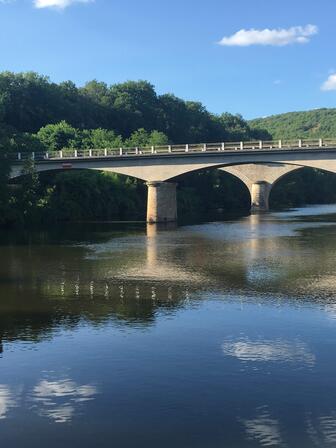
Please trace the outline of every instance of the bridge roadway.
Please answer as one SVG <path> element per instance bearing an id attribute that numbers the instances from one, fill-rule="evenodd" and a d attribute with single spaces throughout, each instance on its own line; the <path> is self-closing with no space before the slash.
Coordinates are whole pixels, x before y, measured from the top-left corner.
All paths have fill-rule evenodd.
<path id="1" fill-rule="evenodd" d="M 317 140 L 284 140 L 268 142 L 250 142 L 173 145 L 139 148 L 77 150 L 73 149 L 46 153 L 19 153 L 11 156 L 12 160 L 11 178 L 21 176 L 24 172 L 25 161 L 28 157 L 34 160 L 37 172 L 78 169 L 89 169 L 112 172 L 137 178 L 146 181 L 148 189 L 147 222 L 168 222 L 177 220 L 176 201 L 176 184 L 173 179 L 183 174 L 205 169 L 220 169 L 237 177 L 247 186 L 251 196 L 251 209 L 256 212 L 267 211 L 269 207 L 269 195 L 274 184 L 287 174 L 304 167 L 310 167 L 336 173 L 336 139 Z"/>

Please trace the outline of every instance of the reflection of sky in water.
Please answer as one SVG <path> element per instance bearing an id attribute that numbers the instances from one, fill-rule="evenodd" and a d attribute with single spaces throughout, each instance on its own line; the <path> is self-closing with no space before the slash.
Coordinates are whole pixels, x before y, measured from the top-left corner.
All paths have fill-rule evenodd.
<path id="1" fill-rule="evenodd" d="M 287 211 L 280 212 L 270 214 L 280 218 L 291 219 L 296 219 L 296 217 L 315 216 L 321 215 L 336 214 L 336 204 L 326 204 L 324 205 L 313 205 L 300 208 L 296 209 L 291 209 Z"/>
<path id="2" fill-rule="evenodd" d="M 325 306 L 325 310 L 328 316 L 332 319 L 336 320 L 336 303 L 331 303 L 326 305 Z"/>
<path id="3" fill-rule="evenodd" d="M 0 420 L 6 418 L 10 410 L 16 406 L 16 401 L 14 395 L 11 391 L 9 387 L 5 385 L 0 385 Z"/>
<path id="4" fill-rule="evenodd" d="M 261 282 L 259 281 L 266 282 L 273 281 L 281 279 L 282 274 L 280 268 L 273 267 L 259 262 L 260 263 L 256 263 L 249 265 L 246 274 L 246 278 L 251 284 Z"/>
<path id="5" fill-rule="evenodd" d="M 31 392 L 26 391 L 24 395 L 20 387 L 21 392 L 14 394 L 7 385 L 0 385 L 0 421 L 10 417 L 10 411 L 14 408 L 19 406 L 19 402 L 23 406 L 28 396 L 33 403 L 32 409 L 41 417 L 46 417 L 56 423 L 66 423 L 70 422 L 79 410 L 82 404 L 95 398 L 98 392 L 96 387 L 92 385 L 80 385 L 69 379 L 61 379 L 52 381 L 46 380 L 42 380 L 33 388 Z"/>
<path id="6" fill-rule="evenodd" d="M 223 353 L 227 356 L 235 357 L 241 361 L 248 362 L 270 362 L 293 363 L 304 364 L 311 367 L 315 365 L 315 355 L 310 351 L 308 346 L 302 342 L 298 341 L 266 340 L 256 341 L 252 341 L 245 339 L 247 340 L 223 342 L 222 347 Z"/>
<path id="7" fill-rule="evenodd" d="M 255 418 L 244 420 L 243 423 L 248 439 L 257 441 L 261 446 L 270 447 L 274 446 L 278 447 L 283 446 L 283 442 L 281 437 L 279 421 L 271 416 L 267 408 L 258 410 L 257 414 L 258 414 Z"/>
<path id="8" fill-rule="evenodd" d="M 327 447 L 334 448 L 336 445 L 336 412 L 334 412 L 330 415 L 320 416 L 314 418 L 311 414 L 308 414 L 306 420 L 307 432 L 314 445 L 318 447 Z"/>
<path id="9" fill-rule="evenodd" d="M 256 441 L 262 446 L 268 447 L 292 446 L 286 441 L 285 430 L 286 426 L 283 421 L 273 417 L 268 406 L 264 406 L 256 411 L 256 417 L 241 420 L 246 432 L 248 439 Z M 333 448 L 336 446 L 336 412 L 333 412 L 329 415 L 312 415 L 312 413 L 307 413 L 304 424 L 306 433 L 313 445 L 320 448 L 324 447 Z M 300 447 L 307 446 L 303 443 Z"/>
<path id="10" fill-rule="evenodd" d="M 62 379 L 64 380 L 51 381 L 43 380 L 36 385 L 33 390 L 32 397 L 38 412 L 41 416 L 47 417 L 57 423 L 63 423 L 70 422 L 75 414 L 76 408 L 79 403 L 83 403 L 87 401 L 93 400 L 97 393 L 96 387 L 91 385 L 79 385 L 69 379 Z"/>
<path id="11" fill-rule="evenodd" d="M 207 224 L 205 229 L 204 225 L 200 226 L 194 226 L 188 229 L 188 227 L 184 229 L 186 233 L 189 229 L 191 234 L 196 235 L 204 235 L 204 230 L 208 239 L 215 239 L 219 241 L 240 241 L 290 236 L 295 236 L 297 232 L 305 229 L 318 228 L 323 225 L 328 226 L 335 226 L 335 222 L 321 222 L 317 223 L 309 222 L 272 222 L 271 218 L 259 217 L 257 215 L 253 215 L 240 222 Z M 258 221 L 253 221 L 254 219 L 258 219 Z"/>

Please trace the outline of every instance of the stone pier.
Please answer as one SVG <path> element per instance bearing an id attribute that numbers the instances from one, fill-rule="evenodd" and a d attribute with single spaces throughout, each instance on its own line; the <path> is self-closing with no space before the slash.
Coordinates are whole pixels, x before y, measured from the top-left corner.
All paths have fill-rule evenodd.
<path id="1" fill-rule="evenodd" d="M 268 164 L 264 163 L 262 164 L 250 164 L 238 165 L 220 168 L 221 170 L 229 173 L 240 179 L 246 186 L 250 192 L 251 200 L 251 212 L 265 212 L 269 210 L 269 199 L 271 191 L 276 182 L 278 182 L 281 178 L 289 173 L 302 168 L 301 166 L 282 164 Z"/>
<path id="2" fill-rule="evenodd" d="M 168 182 L 153 181 L 147 183 L 148 191 L 147 216 L 147 223 L 158 223 L 173 222 L 177 221 L 177 206 L 176 189 L 177 185 L 176 183 Z"/>
<path id="3" fill-rule="evenodd" d="M 252 185 L 251 190 L 251 212 L 254 213 L 265 212 L 269 210 L 269 198 L 272 186 L 272 185 L 265 181 L 258 181 Z"/>

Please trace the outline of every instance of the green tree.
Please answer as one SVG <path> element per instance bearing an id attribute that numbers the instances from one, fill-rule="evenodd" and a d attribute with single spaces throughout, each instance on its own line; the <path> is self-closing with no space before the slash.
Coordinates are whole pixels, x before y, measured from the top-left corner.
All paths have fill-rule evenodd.
<path id="1" fill-rule="evenodd" d="M 93 80 L 88 82 L 79 90 L 83 93 L 83 94 L 90 98 L 97 103 L 102 104 L 108 104 L 109 100 L 109 89 L 106 83 L 97 81 L 98 80 Z"/>
<path id="2" fill-rule="evenodd" d="M 148 144 L 154 146 L 167 145 L 169 144 L 169 140 L 167 136 L 162 132 L 155 130 L 149 134 Z"/>
<path id="3" fill-rule="evenodd" d="M 95 149 L 104 148 L 118 148 L 123 146 L 123 141 L 121 136 L 118 135 L 113 131 L 99 128 L 97 129 L 83 131 L 83 145 L 88 148 L 97 148 Z"/>
<path id="4" fill-rule="evenodd" d="M 38 139 L 45 145 L 45 147 L 52 151 L 60 150 L 64 148 L 80 148 L 82 141 L 82 137 L 79 131 L 64 121 L 59 122 L 61 123 L 47 125 L 39 130 L 37 134 Z"/>
<path id="5" fill-rule="evenodd" d="M 114 108 L 118 115 L 118 126 L 119 130 L 124 137 L 132 133 L 139 128 L 143 128 L 147 130 L 157 129 L 158 119 L 160 112 L 159 101 L 153 86 L 147 81 L 129 81 L 124 83 L 111 86 L 109 95 L 110 97 L 110 105 Z"/>
<path id="6" fill-rule="evenodd" d="M 46 205 L 44 199 L 42 192 L 40 190 L 39 176 L 35 169 L 34 162 L 32 159 L 27 159 L 22 171 L 21 184 L 19 188 L 12 199 L 12 207 L 16 209 L 16 220 L 22 224 L 30 224 L 39 222 L 41 217 L 41 208 Z"/>
<path id="7" fill-rule="evenodd" d="M 125 140 L 125 146 L 132 147 L 142 147 L 156 145 L 163 145 L 168 144 L 168 139 L 166 135 L 159 131 L 155 131 L 149 132 L 142 128 L 132 133 L 129 139 Z"/>

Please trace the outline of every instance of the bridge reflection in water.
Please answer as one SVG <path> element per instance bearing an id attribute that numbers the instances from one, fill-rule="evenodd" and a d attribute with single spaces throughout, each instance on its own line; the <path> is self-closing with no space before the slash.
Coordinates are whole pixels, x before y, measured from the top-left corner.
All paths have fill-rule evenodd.
<path id="1" fill-rule="evenodd" d="M 299 241 L 292 237 L 296 230 L 310 229 L 308 235 L 312 234 L 314 226 L 319 227 L 321 223 L 282 220 L 272 215 L 264 216 L 256 214 L 233 222 L 178 228 L 174 225 L 147 225 L 146 236 L 142 233 L 110 238 L 107 233 L 106 240 L 98 243 L 59 247 L 54 244 L 16 247 L 2 246 L 3 258 L 7 262 L 1 264 L 2 289 L 6 298 L 0 302 L 0 339 L 9 340 L 19 338 L 43 337 L 44 330 L 48 334 L 61 323 L 72 327 L 79 324 L 83 318 L 102 325 L 110 319 L 116 319 L 126 324 L 153 325 L 158 310 L 169 313 L 184 307 L 192 301 L 197 303 L 205 290 L 215 294 L 227 294 L 226 300 L 237 291 L 245 290 L 250 292 L 240 298 L 245 302 L 257 300 L 262 302 L 265 294 L 270 293 L 274 294 L 273 300 L 282 301 L 281 294 L 290 294 L 296 297 L 297 302 L 311 300 L 316 302 L 320 299 L 315 294 L 318 280 L 319 295 L 331 312 L 335 307 L 332 295 L 336 282 L 336 277 L 333 271 L 334 257 L 328 232 L 316 242 L 309 236 L 313 251 L 322 255 L 316 274 L 316 257 L 306 257 L 305 250 Z"/>

